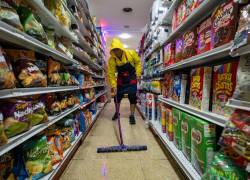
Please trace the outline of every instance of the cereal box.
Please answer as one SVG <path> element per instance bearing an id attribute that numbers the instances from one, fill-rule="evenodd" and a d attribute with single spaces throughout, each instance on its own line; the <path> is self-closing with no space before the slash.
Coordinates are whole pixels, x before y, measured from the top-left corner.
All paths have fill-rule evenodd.
<path id="1" fill-rule="evenodd" d="M 197 31 L 196 29 L 197 28 L 193 29 L 184 33 L 183 38 L 183 45 L 182 58 L 185 59 L 189 58 L 196 55 L 197 53 Z"/>
<path id="2" fill-rule="evenodd" d="M 210 50 L 211 48 L 211 29 L 212 23 L 211 18 L 206 19 L 204 22 L 202 22 L 198 28 L 198 48 L 197 53 L 200 54 Z"/>
<path id="3" fill-rule="evenodd" d="M 181 36 L 180 38 L 176 39 L 175 44 L 175 56 L 174 63 L 180 62 L 183 58 L 182 56 L 183 46 L 183 37 Z"/>
<path id="4" fill-rule="evenodd" d="M 181 111 L 175 108 L 172 108 L 173 121 L 173 125 L 174 139 L 174 143 L 178 149 L 181 149 L 181 116 L 180 118 L 181 114 Z"/>
<path id="5" fill-rule="evenodd" d="M 178 102 L 184 103 L 185 101 L 185 92 L 187 84 L 187 75 L 185 74 L 178 74 L 174 76 L 173 88 L 173 92 L 172 99 Z"/>
<path id="6" fill-rule="evenodd" d="M 200 68 L 192 69 L 191 72 L 191 84 L 190 91 L 189 104 L 194 107 L 200 110 L 203 110 L 208 111 L 209 107 L 210 91 L 211 84 L 212 68 L 210 67 L 206 67 L 204 68 Z"/>
<path id="7" fill-rule="evenodd" d="M 216 144 L 215 131 L 215 125 L 207 122 L 195 117 L 192 117 L 193 121 L 193 124 L 191 130 L 191 162 L 192 164 L 198 172 L 199 174 L 203 175 L 206 171 L 209 164 L 212 161 Z"/>
<path id="8" fill-rule="evenodd" d="M 213 82 L 213 97 L 212 112 L 228 117 L 230 116 L 232 112 L 232 108 L 226 106 L 226 104 L 229 98 L 232 97 L 236 84 L 236 75 L 237 71 L 238 61 L 233 61 L 235 62 L 219 65 L 214 67 Z"/>
<path id="9" fill-rule="evenodd" d="M 173 64 L 175 56 L 175 45 L 174 43 L 171 43 L 167 44 L 164 48 L 164 64 L 165 66 L 169 66 L 169 65 Z"/>
<path id="10" fill-rule="evenodd" d="M 192 119 L 190 115 L 184 112 L 181 112 L 181 148 L 183 153 L 190 162 L 191 158 L 191 131 L 192 123 Z"/>
<path id="11" fill-rule="evenodd" d="M 166 110 L 165 106 L 162 105 L 161 108 L 162 108 L 161 112 L 162 112 L 161 118 L 162 132 L 165 133 L 166 133 Z"/>
<path id="12" fill-rule="evenodd" d="M 174 76 L 172 72 L 169 72 L 165 74 L 164 79 L 162 93 L 163 91 L 163 97 L 167 98 L 171 98 L 173 94 L 173 86 L 174 88 L 173 84 L 174 82 L 173 80 Z"/>
<path id="13" fill-rule="evenodd" d="M 172 109 L 168 108 L 166 108 L 166 124 L 167 136 L 170 141 L 173 141 L 173 120 L 172 113 Z"/>

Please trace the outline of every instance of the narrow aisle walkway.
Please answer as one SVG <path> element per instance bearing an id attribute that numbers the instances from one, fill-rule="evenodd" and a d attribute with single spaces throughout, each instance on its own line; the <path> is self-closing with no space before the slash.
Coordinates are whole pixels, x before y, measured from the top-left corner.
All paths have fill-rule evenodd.
<path id="1" fill-rule="evenodd" d="M 128 101 L 124 99 L 121 106 L 121 117 L 125 142 L 128 145 L 145 144 L 149 147 L 147 151 L 136 152 L 116 153 L 96 154 L 96 148 L 98 147 L 114 145 L 118 144 L 114 129 L 116 125 L 111 119 L 115 109 L 113 103 L 108 104 L 104 110 L 100 115 L 98 120 L 87 138 L 78 150 L 73 159 L 65 171 L 61 179 L 66 180 L 175 180 L 179 179 L 174 169 L 150 131 L 145 125 L 138 113 L 136 113 L 137 124 L 134 126 L 129 125 L 128 119 L 129 113 L 129 105 Z"/>

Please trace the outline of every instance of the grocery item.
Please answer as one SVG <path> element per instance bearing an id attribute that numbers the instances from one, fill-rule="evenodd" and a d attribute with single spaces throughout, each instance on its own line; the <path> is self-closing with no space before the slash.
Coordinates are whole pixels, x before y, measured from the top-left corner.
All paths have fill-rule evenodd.
<path id="1" fill-rule="evenodd" d="M 181 148 L 183 153 L 190 162 L 191 158 L 191 131 L 193 123 L 192 122 L 192 117 L 188 114 L 184 112 L 181 112 Z"/>
<path id="2" fill-rule="evenodd" d="M 249 94 L 250 88 L 250 55 L 244 55 L 246 56 L 241 56 L 240 59 L 237 72 L 237 83 L 236 88 L 233 95 L 233 98 L 238 100 L 243 101 L 250 102 L 250 98 Z"/>
<path id="3" fill-rule="evenodd" d="M 250 136 L 250 112 L 248 111 L 241 110 L 239 109 L 235 109 L 230 118 L 231 121 L 236 127 L 249 136 Z"/>
<path id="4" fill-rule="evenodd" d="M 209 110 L 210 91 L 211 85 L 212 72 L 212 68 L 210 67 L 202 67 L 200 68 L 192 69 L 191 72 L 191 84 L 190 91 L 189 104 L 194 107 L 200 110 L 207 111 Z"/>
<path id="5" fill-rule="evenodd" d="M 37 180 L 44 176 L 53 170 L 52 165 L 52 160 L 49 154 L 49 151 L 46 138 L 45 136 L 38 136 L 40 137 L 33 138 L 33 139 L 29 141 L 24 143 L 23 146 L 25 161 L 26 168 L 28 172 L 29 176 L 29 178 L 33 180 Z"/>
<path id="6" fill-rule="evenodd" d="M 63 83 L 60 82 L 62 81 L 61 78 L 60 74 L 59 74 L 61 70 L 61 64 L 59 62 L 55 61 L 51 58 L 49 58 L 48 61 L 48 85 L 51 86 L 59 86 Z"/>
<path id="7" fill-rule="evenodd" d="M 60 129 L 59 131 L 58 128 L 55 134 L 57 135 L 54 136 L 55 140 L 55 144 L 57 148 L 58 152 L 61 157 L 63 157 L 63 137 L 61 135 Z"/>
<path id="8" fill-rule="evenodd" d="M 0 112 L 0 145 L 3 145 L 7 143 L 8 141 L 8 139 L 5 133 L 4 128 L 4 120 L 2 112 Z"/>
<path id="9" fill-rule="evenodd" d="M 197 54 L 200 54 L 210 50 L 211 48 L 211 35 L 212 35 L 211 33 L 212 21 L 210 17 L 209 18 L 203 21 L 198 27 L 198 43 L 197 43 L 198 45 Z"/>
<path id="10" fill-rule="evenodd" d="M 1 47 L 0 45 L 0 89 L 10 89 L 15 88 L 16 84 L 16 80 L 14 74 L 12 70 L 12 66 L 9 64 L 7 62 L 4 56 L 4 52 L 5 53 Z"/>
<path id="11" fill-rule="evenodd" d="M 62 110 L 60 101 L 59 101 L 57 96 L 56 95 L 52 93 L 49 93 L 45 95 L 46 108 L 46 112 L 50 115 L 59 115 L 57 114 L 61 113 Z"/>
<path id="12" fill-rule="evenodd" d="M 161 112 L 162 110 L 161 118 L 162 132 L 165 133 L 167 132 L 166 127 L 166 110 L 165 106 L 162 105 L 161 108 L 162 109 Z"/>
<path id="13" fill-rule="evenodd" d="M 55 144 L 55 139 L 52 135 L 51 137 L 47 137 L 47 141 L 49 152 L 49 154 L 52 160 L 52 164 L 54 165 L 60 162 L 62 159 L 63 158 L 59 153 Z"/>
<path id="14" fill-rule="evenodd" d="M 164 48 L 164 65 L 167 66 L 168 66 L 174 63 L 175 55 L 175 45 L 174 43 L 171 43 L 167 44 Z"/>
<path id="15" fill-rule="evenodd" d="M 238 9 L 238 4 L 236 3 L 232 0 L 226 0 L 226 1 L 219 5 L 215 10 L 212 15 L 212 47 L 215 48 L 227 43 L 228 43 L 232 40 L 233 40 L 236 30 Z"/>
<path id="16" fill-rule="evenodd" d="M 0 179 L 3 180 L 14 180 L 15 178 L 14 171 L 13 173 L 14 163 L 14 157 L 12 152 L 9 152 L 1 156 L 0 157 Z"/>
<path id="17" fill-rule="evenodd" d="M 173 122 L 174 139 L 174 143 L 178 149 L 181 149 L 181 143 L 182 145 L 181 140 L 181 111 L 175 108 L 172 108 Z"/>
<path id="18" fill-rule="evenodd" d="M 183 35 L 183 43 L 182 58 L 185 59 L 189 58 L 196 55 L 197 53 L 197 32 L 196 28 L 189 31 L 186 31 Z"/>
<path id="19" fill-rule="evenodd" d="M 246 180 L 247 178 L 247 172 L 236 166 L 234 164 L 230 159 L 230 158 L 223 153 L 222 152 L 218 152 L 214 157 L 212 162 L 210 166 L 207 171 L 206 175 L 201 179 L 205 180 L 224 179 L 233 180 Z"/>
<path id="20" fill-rule="evenodd" d="M 173 141 L 173 135 L 174 137 L 173 130 L 173 119 L 172 110 L 171 108 L 167 108 L 166 111 L 166 126 L 167 136 L 169 140 L 169 141 Z"/>
<path id="21" fill-rule="evenodd" d="M 174 63 L 180 62 L 183 58 L 182 56 L 183 52 L 182 54 L 183 50 L 183 38 L 181 35 L 181 37 L 175 40 L 175 54 Z"/>
<path id="22" fill-rule="evenodd" d="M 4 1 L 0 1 L 0 20 L 7 23 L 7 24 L 11 25 L 16 28 L 20 30 L 23 30 L 22 23 L 21 25 L 20 19 L 15 9 L 10 5 L 6 2 Z"/>
<path id="23" fill-rule="evenodd" d="M 12 62 L 15 76 L 16 76 L 22 86 L 26 88 L 29 87 L 46 87 L 47 85 L 47 80 L 46 76 L 44 76 L 40 70 L 35 64 L 35 53 L 34 51 L 24 50 L 6 49 L 5 51 L 10 61 Z"/>
<path id="24" fill-rule="evenodd" d="M 12 99 L 8 99 L 1 104 L 0 108 L 4 118 L 4 129 L 7 136 L 9 138 L 19 134 L 29 129 L 30 125 L 30 121 L 29 116 L 33 113 L 32 106 L 31 102 L 29 101 L 20 100 Z"/>
<path id="25" fill-rule="evenodd" d="M 193 125 L 192 123 L 191 138 L 191 162 L 192 164 L 195 168 L 201 175 L 205 173 L 207 170 L 208 166 L 212 161 L 213 155 L 214 157 L 214 152 L 216 143 L 215 134 L 215 124 L 212 124 L 198 118 L 194 117 L 192 117 Z"/>
<path id="26" fill-rule="evenodd" d="M 46 34 L 41 23 L 39 22 L 38 21 L 32 12 L 30 8 L 26 7 L 26 4 L 23 4 L 19 6 L 17 11 L 18 13 L 22 24 L 25 32 L 31 36 L 37 39 L 42 42 L 46 43 L 48 42 Z"/>
<path id="27" fill-rule="evenodd" d="M 233 61 L 235 62 L 219 65 L 214 67 L 213 80 L 213 95 L 212 112 L 228 117 L 229 117 L 232 112 L 232 108 L 226 106 L 226 104 L 229 98 L 231 98 L 235 89 L 236 83 L 236 77 L 237 71 L 238 61 Z"/>
<path id="28" fill-rule="evenodd" d="M 242 7 L 240 11 L 240 16 L 238 24 L 238 28 L 236 34 L 234 38 L 232 50 L 234 50 L 242 46 L 246 45 L 250 43 L 250 30 L 249 26 L 250 20 L 250 6 L 249 4 L 247 5 Z"/>
<path id="29" fill-rule="evenodd" d="M 186 99 L 185 95 L 187 94 L 185 94 L 187 82 L 187 75 L 185 74 L 176 74 L 178 75 L 174 75 L 173 86 L 173 91 L 172 98 L 173 100 L 178 102 L 183 103 L 185 102 L 185 97 Z"/>

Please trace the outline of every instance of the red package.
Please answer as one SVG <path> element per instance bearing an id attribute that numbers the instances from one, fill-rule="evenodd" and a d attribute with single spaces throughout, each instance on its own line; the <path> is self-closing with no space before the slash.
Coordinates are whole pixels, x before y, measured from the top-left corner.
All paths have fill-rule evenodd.
<path id="1" fill-rule="evenodd" d="M 235 62 L 219 65 L 214 67 L 213 82 L 213 97 L 212 112 L 225 116 L 229 117 L 232 113 L 232 108 L 226 106 L 228 99 L 232 97 L 234 91 L 236 86 L 236 78 L 238 63 L 240 61 L 233 61 Z"/>
<path id="2" fill-rule="evenodd" d="M 175 56 L 174 63 L 180 62 L 183 58 L 182 56 L 183 46 L 183 37 L 176 39 L 175 44 Z"/>
<path id="3" fill-rule="evenodd" d="M 238 5 L 232 0 L 228 0 L 224 3 L 223 3 L 216 8 L 212 15 L 212 44 L 213 48 L 215 48 L 230 42 L 233 39 L 236 32 L 237 19 L 238 11 Z"/>
<path id="4" fill-rule="evenodd" d="M 173 30 L 174 32 L 177 27 L 177 10 L 174 10 L 172 18 L 172 32 Z"/>
<path id="5" fill-rule="evenodd" d="M 238 109 L 236 110 L 235 110 L 231 116 L 230 120 L 231 120 L 232 123 L 239 129 L 245 133 L 249 136 L 250 136 L 250 112 L 248 111 L 246 111 Z"/>
<path id="6" fill-rule="evenodd" d="M 197 53 L 197 34 L 196 29 L 194 30 L 188 31 L 184 33 L 183 38 L 183 45 L 182 58 L 185 59 L 189 58 L 196 55 Z"/>
<path id="7" fill-rule="evenodd" d="M 174 59 L 175 53 L 174 54 L 175 50 L 175 45 L 174 43 L 171 43 L 167 44 L 164 48 L 164 65 L 167 66 L 168 66 L 174 63 Z"/>
<path id="8" fill-rule="evenodd" d="M 186 5 L 185 1 L 182 1 L 179 5 L 177 9 L 177 27 L 185 20 L 187 16 L 187 12 Z"/>
<path id="9" fill-rule="evenodd" d="M 172 72 L 168 72 L 170 73 L 166 73 L 164 77 L 163 86 L 163 97 L 168 98 L 172 97 L 173 93 L 173 77 L 174 77 Z"/>
<path id="10" fill-rule="evenodd" d="M 197 54 L 200 54 L 210 50 L 211 48 L 211 32 L 212 22 L 211 18 L 206 19 L 204 22 L 202 22 L 198 28 L 198 45 Z"/>

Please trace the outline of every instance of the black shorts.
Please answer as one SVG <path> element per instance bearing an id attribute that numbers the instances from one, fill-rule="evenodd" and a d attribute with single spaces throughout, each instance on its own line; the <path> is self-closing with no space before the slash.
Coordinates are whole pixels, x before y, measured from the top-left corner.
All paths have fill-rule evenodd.
<path id="1" fill-rule="evenodd" d="M 136 104 L 137 102 L 137 97 L 136 93 L 131 93 L 133 94 L 128 94 L 128 97 L 130 104 Z M 117 92 L 117 97 L 118 103 L 120 103 L 124 96 L 124 94 L 118 93 Z M 116 101 L 116 97 L 114 97 L 115 102 Z"/>

